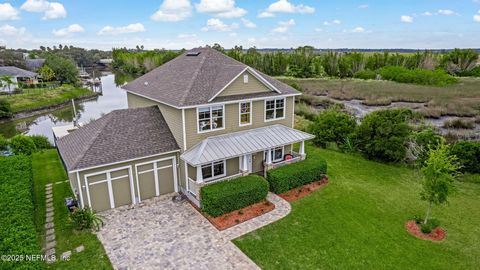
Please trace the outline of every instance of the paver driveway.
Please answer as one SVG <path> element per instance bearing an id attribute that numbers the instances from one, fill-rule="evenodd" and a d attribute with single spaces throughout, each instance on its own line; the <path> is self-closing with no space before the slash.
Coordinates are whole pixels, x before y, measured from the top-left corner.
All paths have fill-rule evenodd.
<path id="1" fill-rule="evenodd" d="M 257 269 L 259 268 L 232 243 L 220 233 L 199 213 L 187 202 L 175 203 L 171 201 L 171 195 L 148 200 L 144 206 L 133 209 L 122 208 L 110 210 L 102 214 L 106 225 L 98 234 L 114 267 L 118 269 Z"/>

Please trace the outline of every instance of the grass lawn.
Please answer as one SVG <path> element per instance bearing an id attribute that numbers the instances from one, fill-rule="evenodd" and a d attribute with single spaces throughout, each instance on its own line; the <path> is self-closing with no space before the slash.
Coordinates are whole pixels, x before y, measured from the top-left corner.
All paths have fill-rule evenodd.
<path id="1" fill-rule="evenodd" d="M 305 94 L 314 96 L 328 94 L 328 97 L 342 99 L 364 99 L 368 104 L 373 105 L 377 104 L 382 105 L 395 101 L 426 102 L 429 106 L 422 111 L 429 116 L 438 116 L 448 114 L 464 116 L 480 115 L 480 78 L 465 78 L 459 78 L 459 83 L 444 87 L 426 86 L 411 84 L 398 83 L 389 81 L 383 81 L 352 79 L 303 79 L 281 78 L 281 80 L 287 83 L 295 83 L 303 89 Z"/>
<path id="2" fill-rule="evenodd" d="M 311 159 L 317 154 L 327 160 L 330 184 L 309 196 L 292 204 L 292 212 L 285 218 L 268 226 L 235 240 L 235 244 L 262 268 L 267 269 L 477 269 L 480 265 L 480 184 L 471 181 L 456 182 L 457 190 L 447 206 L 433 207 L 432 216 L 440 220 L 441 226 L 447 230 L 447 236 L 444 241 L 436 243 L 418 239 L 410 235 L 404 228 L 405 222 L 416 214 L 424 214 L 427 204 L 419 199 L 420 186 L 418 173 L 408 168 L 383 164 L 366 160 L 358 156 L 349 155 L 329 150 L 322 150 L 311 147 L 306 148 Z M 476 177 L 468 176 L 470 180 Z"/>
<path id="3" fill-rule="evenodd" d="M 21 94 L 6 95 L 0 96 L 0 99 L 6 100 L 10 103 L 12 111 L 16 113 L 29 110 L 56 105 L 66 102 L 73 98 L 74 99 L 94 94 L 90 90 L 83 88 L 74 87 L 70 85 L 63 85 L 59 87 L 52 89 L 27 89 Z"/>
<path id="4" fill-rule="evenodd" d="M 95 234 L 88 232 L 79 232 L 73 229 L 71 225 L 67 222 L 68 215 L 68 211 L 63 202 L 64 198 L 73 196 L 70 187 L 69 183 L 53 184 L 55 234 L 57 243 L 56 252 L 57 258 L 60 258 L 61 254 L 68 250 L 73 250 L 80 245 L 84 245 L 85 249 L 82 253 L 73 252 L 70 261 L 57 261 L 56 263 L 49 265 L 49 269 L 112 269 L 111 263 L 105 253 L 103 246 L 97 238 Z M 33 158 L 34 200 L 36 208 L 35 222 L 36 220 L 38 240 L 42 247 L 45 245 L 45 231 L 44 227 L 45 221 L 45 185 L 48 183 L 53 183 L 66 180 L 67 176 L 60 161 L 56 150 L 52 149 L 39 153 L 34 154 Z"/>

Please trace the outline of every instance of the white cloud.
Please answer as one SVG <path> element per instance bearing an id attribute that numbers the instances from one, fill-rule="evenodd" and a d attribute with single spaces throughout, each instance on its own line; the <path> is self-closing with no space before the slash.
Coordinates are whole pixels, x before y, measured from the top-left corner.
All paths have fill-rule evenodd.
<path id="1" fill-rule="evenodd" d="M 473 16 L 473 20 L 477 22 L 480 22 L 480 11 L 479 9 L 478 13 Z"/>
<path id="2" fill-rule="evenodd" d="M 447 10 L 440 9 L 439 11 L 438 9 L 438 14 L 443 15 L 449 16 L 457 14 L 454 11 L 446 9 Z"/>
<path id="3" fill-rule="evenodd" d="M 314 30 L 317 32 L 323 32 L 323 29 L 321 28 L 315 28 Z"/>
<path id="4" fill-rule="evenodd" d="M 10 3 L 3 3 L 5 4 L 0 4 L 0 21 L 5 20 L 16 20 L 20 18 L 18 16 L 19 12 L 19 11 L 13 7 Z"/>
<path id="5" fill-rule="evenodd" d="M 81 26 L 78 24 L 72 24 L 65 28 L 62 28 L 58 30 L 53 30 L 52 32 L 54 36 L 61 37 L 69 36 L 75 33 L 80 33 L 85 31 L 85 29 Z"/>
<path id="6" fill-rule="evenodd" d="M 177 37 L 179 39 L 190 39 L 195 38 L 198 36 L 195 34 L 178 34 Z"/>
<path id="7" fill-rule="evenodd" d="M 22 4 L 21 9 L 29 12 L 44 13 L 43 20 L 57 19 L 66 17 L 67 13 L 64 7 L 61 3 L 57 2 L 49 2 L 45 0 L 28 0 Z"/>
<path id="8" fill-rule="evenodd" d="M 353 28 L 350 32 L 355 33 L 363 33 L 367 31 L 362 27 L 357 27 Z"/>
<path id="9" fill-rule="evenodd" d="M 292 19 L 291 19 L 287 21 L 282 21 L 278 22 L 278 26 L 271 31 L 278 33 L 283 33 L 287 32 L 290 28 L 291 26 L 295 25 L 295 21 Z"/>
<path id="10" fill-rule="evenodd" d="M 208 20 L 206 26 L 201 29 L 201 30 L 205 32 L 209 31 L 213 31 L 228 32 L 238 28 L 240 26 L 236 23 L 233 23 L 230 25 L 225 24 L 224 22 L 219 19 L 213 18 L 209 19 Z"/>
<path id="11" fill-rule="evenodd" d="M 363 5 L 359 5 L 358 8 L 360 9 L 364 9 L 369 8 L 369 5 L 367 4 L 361 4 Z"/>
<path id="12" fill-rule="evenodd" d="M 424 16 L 433 16 L 433 13 L 428 11 L 425 12 L 421 14 Z"/>
<path id="13" fill-rule="evenodd" d="M 136 23 L 134 24 L 130 24 L 126 26 L 114 27 L 110 26 L 106 26 L 99 31 L 97 35 L 114 35 L 131 33 L 144 32 L 146 31 L 145 27 L 140 23 Z"/>
<path id="14" fill-rule="evenodd" d="M 257 27 L 256 24 L 244 18 L 241 18 L 241 20 L 243 24 L 246 28 L 255 28 Z"/>
<path id="15" fill-rule="evenodd" d="M 23 27 L 17 28 L 13 26 L 6 24 L 7 25 L 0 26 L 0 34 L 3 36 L 11 36 L 9 37 L 16 36 L 20 36 L 26 33 L 26 28 Z"/>
<path id="16" fill-rule="evenodd" d="M 286 0 L 278 0 L 278 1 L 271 4 L 270 4 L 266 10 L 261 12 L 258 16 L 260 18 L 274 17 L 276 12 L 277 13 L 295 13 L 306 14 L 313 13 L 315 12 L 315 8 L 310 6 L 304 5 L 303 4 L 295 5 L 291 3 Z"/>
<path id="17" fill-rule="evenodd" d="M 413 21 L 413 17 L 408 15 L 402 15 L 400 18 L 401 21 L 407 23 L 412 23 Z"/>
<path id="18" fill-rule="evenodd" d="M 155 21 L 174 22 L 180 21 L 186 19 L 192 15 L 192 6 L 189 0 L 164 0 L 160 7 L 150 18 Z"/>
<path id="19" fill-rule="evenodd" d="M 197 4 L 195 6 L 198 12 L 210 14 L 217 17 L 228 18 L 233 18 L 240 17 L 244 16 L 247 12 L 245 9 L 235 6 L 235 0 L 202 0 Z"/>
<path id="20" fill-rule="evenodd" d="M 326 26 L 335 25 L 341 24 L 341 21 L 337 19 L 330 21 L 324 21 L 324 23 L 322 23 Z"/>

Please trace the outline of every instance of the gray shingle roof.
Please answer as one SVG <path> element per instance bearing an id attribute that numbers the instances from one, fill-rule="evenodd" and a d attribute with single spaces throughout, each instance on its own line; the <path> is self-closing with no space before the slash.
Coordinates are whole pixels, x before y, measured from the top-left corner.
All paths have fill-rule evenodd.
<path id="1" fill-rule="evenodd" d="M 101 165 L 117 162 L 178 150 L 179 148 L 158 107 L 153 106 L 152 107 L 116 110 L 111 112 L 100 118 L 57 140 L 57 146 L 61 156 L 66 166 L 69 171 L 88 168 Z"/>
<path id="2" fill-rule="evenodd" d="M 25 62 L 26 67 L 30 70 L 32 71 L 36 71 L 45 63 L 46 59 L 26 59 Z"/>
<path id="3" fill-rule="evenodd" d="M 37 73 L 26 70 L 12 66 L 1 66 L 0 69 L 0 75 L 4 75 L 14 77 L 26 77 L 31 78 L 29 77 L 34 77 L 38 74 Z"/>
<path id="4" fill-rule="evenodd" d="M 213 97 L 234 78 L 248 66 L 229 57 L 211 48 L 196 48 L 188 52 L 200 52 L 199 56 L 189 56 L 185 53 L 159 67 L 127 84 L 123 88 L 128 91 L 177 107 L 182 107 L 202 104 L 206 104 Z M 295 89 L 252 68 L 255 71 L 264 79 L 274 86 L 281 94 L 295 94 L 299 93 Z M 268 96 L 269 92 L 264 94 Z"/>
<path id="5" fill-rule="evenodd" d="M 206 163 L 221 160 L 265 150 L 314 138 L 313 135 L 278 124 L 270 126 L 264 127 L 222 135 L 210 137 L 199 143 L 182 154 L 181 158 L 190 164 L 195 166 Z"/>

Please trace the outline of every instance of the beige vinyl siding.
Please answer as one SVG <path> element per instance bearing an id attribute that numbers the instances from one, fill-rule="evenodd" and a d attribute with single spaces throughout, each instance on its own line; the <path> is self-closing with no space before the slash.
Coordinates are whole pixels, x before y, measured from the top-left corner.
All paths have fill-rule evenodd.
<path id="1" fill-rule="evenodd" d="M 224 96 L 237 95 L 257 93 L 266 92 L 270 92 L 272 91 L 261 82 L 257 78 L 247 71 L 245 71 L 217 96 Z M 244 75 L 248 75 L 248 83 L 244 83 Z"/>
<path id="2" fill-rule="evenodd" d="M 79 174 L 80 178 L 80 182 L 82 186 L 82 192 L 84 204 L 86 206 L 88 206 L 87 192 L 85 188 L 85 175 L 90 174 L 103 172 L 104 171 L 127 166 L 131 166 L 131 172 L 133 179 L 133 186 L 135 193 L 135 197 L 137 197 L 137 184 L 136 177 L 135 164 L 143 163 L 160 159 L 174 157 L 178 160 L 178 153 L 170 153 L 133 161 L 120 163 L 118 164 L 80 171 Z M 126 182 L 121 185 L 117 186 L 114 193 L 118 193 L 122 197 L 121 201 L 126 200 L 131 200 L 131 195 L 129 187 L 129 178 Z M 171 172 L 166 172 L 163 176 L 163 172 L 159 171 L 159 178 L 162 179 L 171 178 L 171 181 L 174 181 L 173 176 Z M 76 173 L 70 175 L 70 181 L 75 182 L 77 181 L 76 177 Z M 182 180 L 179 176 L 179 172 L 178 168 L 174 168 L 177 172 L 177 180 L 180 184 Z M 106 174 L 102 174 L 94 177 L 101 178 Z M 117 195 L 114 194 L 115 203 L 117 204 Z M 124 173 L 128 170 L 122 168 L 121 172 Z M 95 186 L 91 187 L 90 191 L 96 188 L 96 184 Z M 101 194 L 100 190 L 94 192 L 97 194 Z M 104 201 L 109 201 L 107 191 L 107 199 Z M 89 181 L 91 181 L 92 177 L 89 177 Z M 91 198 L 92 200 L 92 194 L 90 194 Z M 108 210 L 110 207 L 108 203 Z M 100 187 L 101 190 L 104 187 Z"/>
<path id="3" fill-rule="evenodd" d="M 292 124 L 293 122 L 294 110 L 293 97 L 285 97 L 285 118 L 283 119 L 264 122 L 265 112 L 265 100 L 260 100 L 252 101 L 252 124 L 245 126 L 239 126 L 239 103 L 225 104 L 225 112 L 224 117 L 225 129 L 201 133 L 197 133 L 197 110 L 193 108 L 185 110 L 186 131 L 187 149 L 188 149 L 201 141 L 212 136 L 224 134 L 261 127 L 277 124 L 281 124 L 293 128 Z"/>
<path id="4" fill-rule="evenodd" d="M 182 114 L 182 110 L 174 108 L 170 106 L 159 103 L 143 97 L 138 96 L 134 94 L 127 92 L 128 108 L 146 107 L 156 105 L 158 106 L 177 143 L 183 151 L 183 139 Z"/>

